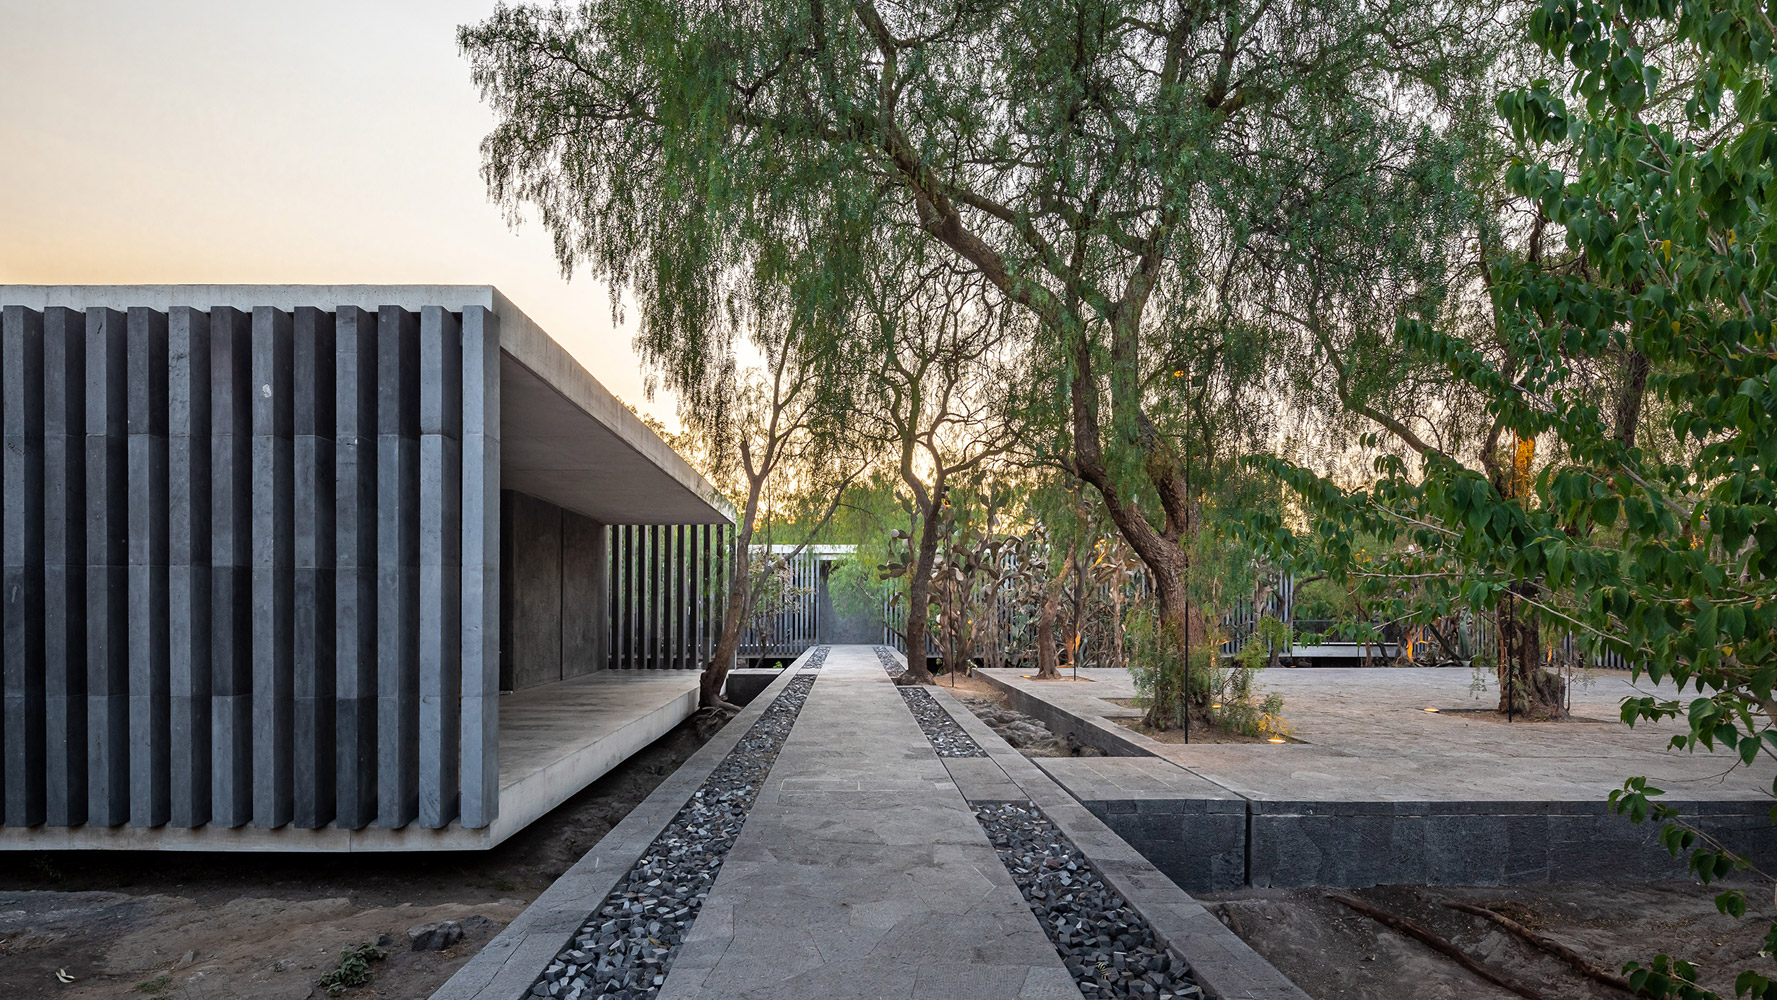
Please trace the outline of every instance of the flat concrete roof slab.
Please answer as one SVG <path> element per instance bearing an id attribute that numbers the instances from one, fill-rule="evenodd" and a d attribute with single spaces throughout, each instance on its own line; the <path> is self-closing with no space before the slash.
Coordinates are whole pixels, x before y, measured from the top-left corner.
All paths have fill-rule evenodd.
<path id="1" fill-rule="evenodd" d="M 561 346 L 492 285 L 226 285 L 185 284 L 181 285 L 0 285 L 0 305 L 20 305 L 33 309 L 143 306 L 163 311 L 174 306 L 294 309 L 300 305 L 329 309 L 352 305 L 371 310 L 385 305 L 414 310 L 429 305 L 459 310 L 468 305 L 489 308 L 499 320 L 502 353 L 501 470 L 503 487 L 534 495 L 607 524 L 668 524 L 733 523 L 733 511 L 719 493 Z"/>

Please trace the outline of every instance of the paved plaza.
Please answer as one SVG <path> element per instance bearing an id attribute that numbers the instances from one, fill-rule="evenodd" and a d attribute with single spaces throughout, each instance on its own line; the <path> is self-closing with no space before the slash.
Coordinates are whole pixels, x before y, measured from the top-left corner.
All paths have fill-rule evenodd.
<path id="1" fill-rule="evenodd" d="M 1621 699 L 1634 693 L 1673 697 L 1674 686 L 1631 681 L 1626 673 L 1602 671 L 1576 681 L 1570 721 L 1508 724 L 1492 716 L 1499 695 L 1491 680 L 1480 697 L 1471 692 L 1472 672 L 1453 668 L 1280 668 L 1261 672 L 1259 685 L 1284 697 L 1284 715 L 1296 744 L 1174 744 L 1154 740 L 1109 720 L 1139 717 L 1142 711 L 1114 703 L 1137 695 L 1132 675 L 1121 669 L 1083 669 L 1078 673 L 1092 682 L 1038 682 L 1015 670 L 982 671 L 997 682 L 1061 709 L 1189 772 L 1226 792 L 1248 798 L 1279 801 L 1601 801 L 1628 776 L 1643 775 L 1677 801 L 1760 800 L 1771 779 L 1770 770 L 1731 768 L 1728 755 L 1668 750 L 1668 739 L 1687 730 L 1681 722 L 1624 726 L 1618 715 Z"/>

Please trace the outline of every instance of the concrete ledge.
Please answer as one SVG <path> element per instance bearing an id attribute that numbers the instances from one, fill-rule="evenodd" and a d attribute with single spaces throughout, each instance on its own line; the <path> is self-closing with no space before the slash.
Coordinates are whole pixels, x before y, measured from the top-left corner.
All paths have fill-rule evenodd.
<path id="1" fill-rule="evenodd" d="M 731 721 L 658 787 L 435 993 L 432 1000 L 517 1000 L 527 992 L 533 982 L 592 911 L 632 867 L 713 770 L 736 745 L 796 672 L 806 653 Z"/>
<path id="2" fill-rule="evenodd" d="M 1149 922 L 1160 941 L 1184 958 L 1206 993 L 1223 1000 L 1309 1000 L 1309 996 L 1294 984 L 1048 776 L 1036 764 L 1006 742 L 940 687 L 933 689 L 935 697 L 1002 770 L 1008 780 L 1041 809 L 1082 850 L 1118 892 Z"/>
<path id="3" fill-rule="evenodd" d="M 988 671 L 980 671 L 976 675 L 1005 695 L 1014 710 L 1037 719 L 1054 732 L 1071 737 L 1083 745 L 1094 747 L 1113 757 L 1133 757 L 1156 756 L 1156 750 L 1161 744 L 1145 735 L 1097 717 L 1082 717 L 1036 697 Z"/>

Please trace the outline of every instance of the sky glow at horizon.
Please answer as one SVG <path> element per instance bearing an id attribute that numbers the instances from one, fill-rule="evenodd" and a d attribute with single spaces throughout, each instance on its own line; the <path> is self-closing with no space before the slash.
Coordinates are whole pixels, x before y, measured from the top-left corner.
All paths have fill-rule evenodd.
<path id="1" fill-rule="evenodd" d="M 532 222 L 513 229 L 486 196 L 477 144 L 492 125 L 455 43 L 455 28 L 491 13 L 494 0 L 380 0 L 357 4 L 333 0 L 287 5 L 191 0 L 147 4 L 105 0 L 40 3 L 0 0 L 0 133 L 7 141 L 0 163 L 0 284 L 314 283 L 494 284 L 570 351 L 603 384 L 642 413 L 678 426 L 670 396 L 645 401 L 632 324 L 615 325 L 607 286 L 584 273 L 563 279 L 546 230 Z"/>

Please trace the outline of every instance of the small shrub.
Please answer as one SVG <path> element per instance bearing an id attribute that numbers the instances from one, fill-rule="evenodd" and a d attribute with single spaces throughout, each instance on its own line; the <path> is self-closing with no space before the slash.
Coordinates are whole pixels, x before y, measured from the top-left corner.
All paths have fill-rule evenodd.
<path id="1" fill-rule="evenodd" d="M 135 990 L 148 994 L 152 997 L 161 997 L 166 995 L 171 988 L 172 978 L 170 974 L 164 973 L 151 979 L 136 984 Z"/>
<path id="2" fill-rule="evenodd" d="M 386 959 L 387 952 L 369 940 L 358 945 L 342 949 L 339 967 L 318 979 L 318 986 L 326 990 L 329 996 L 338 996 L 348 989 L 367 985 L 372 977 L 371 962 Z"/>

